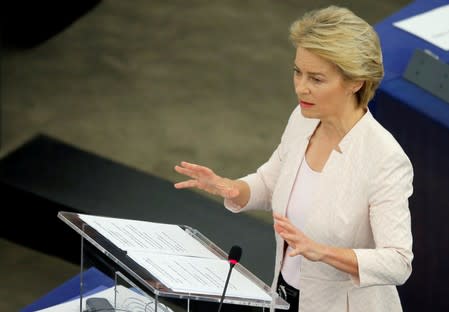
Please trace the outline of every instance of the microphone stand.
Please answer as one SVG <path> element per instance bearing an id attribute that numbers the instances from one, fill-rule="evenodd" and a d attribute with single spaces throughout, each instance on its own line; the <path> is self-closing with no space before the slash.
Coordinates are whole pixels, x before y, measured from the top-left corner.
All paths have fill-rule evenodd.
<path id="1" fill-rule="evenodd" d="M 218 312 L 222 311 L 221 310 L 225 295 L 229 281 L 231 274 L 231 272 L 234 266 L 234 265 L 238 262 L 230 261 L 230 266 L 227 277 L 224 288 L 220 301 L 220 306 L 219 304 Z"/>

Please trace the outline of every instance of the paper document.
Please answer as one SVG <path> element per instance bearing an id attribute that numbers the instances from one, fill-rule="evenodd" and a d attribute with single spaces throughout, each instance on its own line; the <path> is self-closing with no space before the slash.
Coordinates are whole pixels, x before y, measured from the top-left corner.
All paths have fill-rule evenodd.
<path id="1" fill-rule="evenodd" d="M 208 247 L 177 225 L 88 215 L 79 214 L 80 218 L 119 248 L 127 252 L 127 256 L 150 273 L 158 280 L 172 290 L 178 292 L 221 296 L 230 266 L 229 262 L 213 253 Z M 238 298 L 271 301 L 269 293 L 254 281 L 234 268 L 227 289 L 227 295 Z"/>
<path id="2" fill-rule="evenodd" d="M 229 271 L 230 265 L 227 260 L 220 259 L 200 258 L 181 256 L 173 256 L 161 254 L 153 254 L 138 252 L 130 252 L 129 256 L 139 264 L 153 274 L 164 284 L 175 291 L 189 293 L 193 293 L 217 295 L 221 296 L 224 288 L 226 278 Z M 239 298 L 245 298 L 268 301 L 272 299 L 265 291 L 234 268 L 231 274 L 227 290 L 226 295 Z"/>
<path id="3" fill-rule="evenodd" d="M 218 258 L 217 256 L 177 225 L 125 219 L 78 214 L 80 218 L 113 243 L 119 248 L 128 252 L 134 250 L 142 250 L 148 252 L 154 252 L 168 254 L 193 256 L 209 258 Z"/>
<path id="4" fill-rule="evenodd" d="M 421 14 L 393 23 L 393 25 L 417 36 L 425 40 L 446 51 L 449 51 L 449 5 L 445 5 Z"/>

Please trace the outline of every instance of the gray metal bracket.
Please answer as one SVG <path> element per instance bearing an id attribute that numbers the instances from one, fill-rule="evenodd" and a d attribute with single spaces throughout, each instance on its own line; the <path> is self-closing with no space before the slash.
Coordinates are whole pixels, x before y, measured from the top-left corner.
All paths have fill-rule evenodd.
<path id="1" fill-rule="evenodd" d="M 416 49 L 409 62 L 403 76 L 407 80 L 415 84 L 429 92 L 435 96 L 440 98 L 448 103 L 449 103 L 449 64 L 444 63 L 438 59 L 438 57 L 426 51 Z"/>

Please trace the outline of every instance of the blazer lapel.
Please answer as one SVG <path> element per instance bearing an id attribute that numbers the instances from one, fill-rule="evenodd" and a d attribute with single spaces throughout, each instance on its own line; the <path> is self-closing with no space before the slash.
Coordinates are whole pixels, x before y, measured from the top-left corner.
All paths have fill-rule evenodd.
<path id="1" fill-rule="evenodd" d="M 290 170 L 286 171 L 282 179 L 282 186 L 281 193 L 279 197 L 278 208 L 280 209 L 280 213 L 285 216 L 287 208 L 291 195 L 293 187 L 300 167 L 302 162 L 311 137 L 319 121 L 317 119 L 316 123 L 312 123 L 310 128 L 307 130 L 305 135 L 298 138 L 296 144 L 292 145 L 291 149 L 285 162 L 284 168 L 290 168 Z"/>

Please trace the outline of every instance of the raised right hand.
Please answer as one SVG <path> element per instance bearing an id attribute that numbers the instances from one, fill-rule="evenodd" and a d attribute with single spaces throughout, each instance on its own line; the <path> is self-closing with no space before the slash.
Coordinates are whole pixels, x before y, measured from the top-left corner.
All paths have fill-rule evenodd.
<path id="1" fill-rule="evenodd" d="M 239 189 L 236 186 L 235 181 L 216 175 L 210 168 L 182 161 L 181 164 L 174 167 L 175 171 L 189 177 L 191 179 L 173 184 L 177 189 L 190 188 L 198 188 L 211 194 L 220 196 L 224 198 L 231 199 L 238 197 L 240 193 Z"/>

